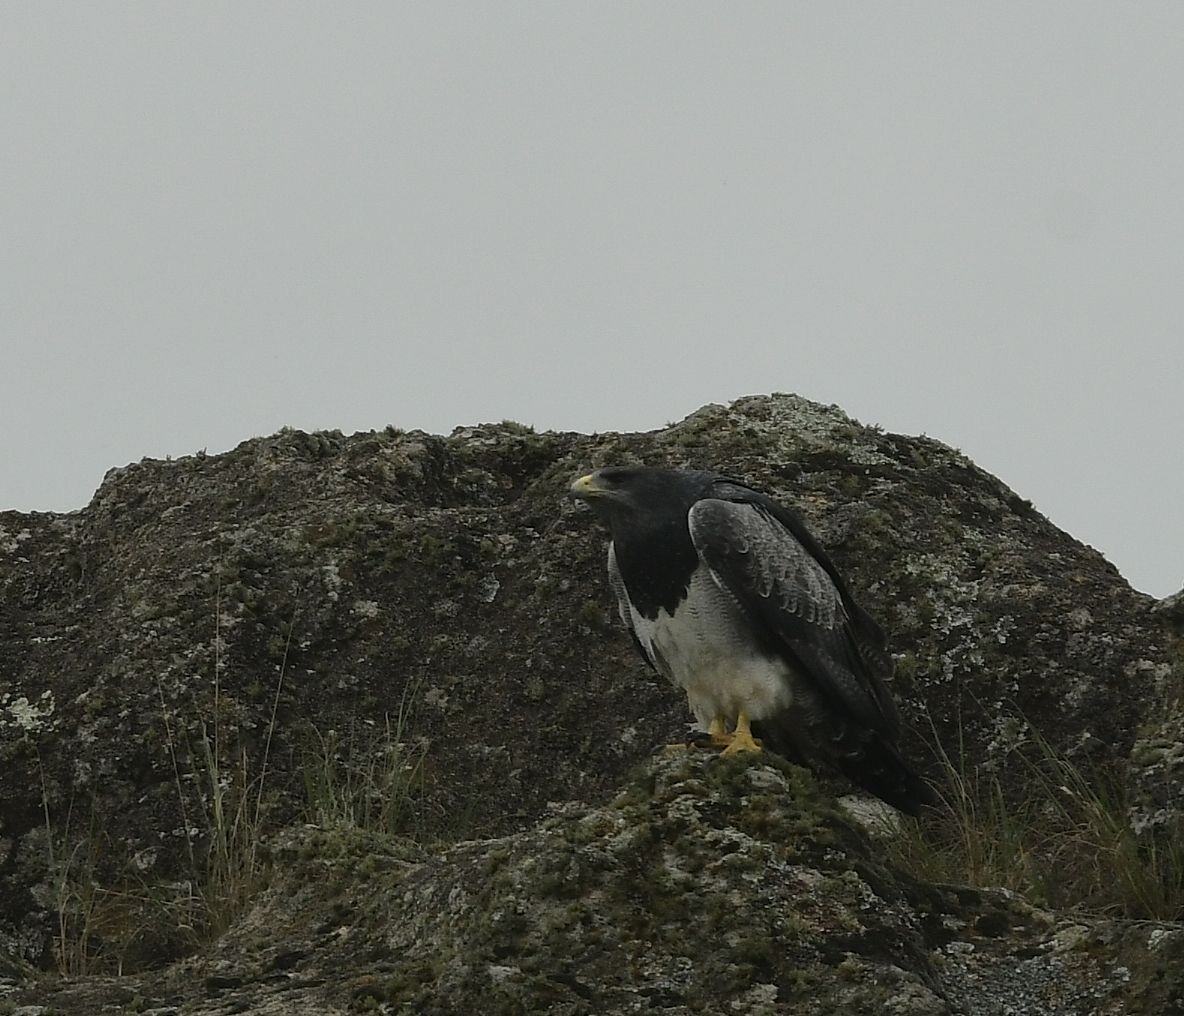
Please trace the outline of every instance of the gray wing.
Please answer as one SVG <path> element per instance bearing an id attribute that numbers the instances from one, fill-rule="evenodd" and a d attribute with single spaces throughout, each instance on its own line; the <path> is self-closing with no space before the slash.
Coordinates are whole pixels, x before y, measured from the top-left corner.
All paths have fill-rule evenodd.
<path id="1" fill-rule="evenodd" d="M 687 514 L 692 542 L 715 582 L 737 599 L 765 645 L 786 656 L 825 698 L 865 727 L 895 738 L 899 727 L 898 713 L 882 679 L 891 669 L 891 662 L 882 648 L 871 645 L 861 622 L 866 615 L 846 597 L 817 556 L 771 511 L 760 503 L 709 498 L 696 502 Z"/>

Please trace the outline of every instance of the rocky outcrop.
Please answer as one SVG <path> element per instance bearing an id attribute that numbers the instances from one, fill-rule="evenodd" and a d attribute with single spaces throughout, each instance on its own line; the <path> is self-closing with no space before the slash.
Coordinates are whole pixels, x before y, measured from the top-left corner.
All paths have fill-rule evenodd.
<path id="1" fill-rule="evenodd" d="M 180 963 L 162 975 L 90 981 L 13 994 L 16 1005 L 36 1000 L 64 1014 L 97 1012 L 121 1003 L 146 1012 L 315 1014 L 361 1012 L 603 1015 L 641 1012 L 779 1014 L 893 1013 L 902 1016 L 1003 1013 L 1052 1015 L 1172 1011 L 1141 1006 L 1181 1002 L 1184 933 L 1146 925 L 1137 931 L 1143 955 L 1158 951 L 1162 964 L 1155 984 L 1126 962 L 1131 943 L 1112 928 L 1059 921 L 1003 893 L 919 884 L 889 867 L 859 831 L 851 827 L 803 771 L 782 763 L 683 751 L 658 756 L 633 772 L 621 794 L 604 806 L 561 805 L 534 827 L 505 837 L 461 843 L 434 856 L 396 841 L 294 829 L 271 845 L 284 879 L 209 955 Z"/>
<path id="2" fill-rule="evenodd" d="M 241 772 L 267 789 L 255 812 L 271 830 L 303 818 L 308 752 L 373 735 L 420 763 L 398 829 L 426 842 L 510 836 L 532 828 L 552 803 L 608 801 L 637 764 L 685 731 L 686 705 L 641 666 L 621 631 L 603 574 L 603 533 L 563 495 L 572 476 L 594 465 L 634 461 L 716 467 L 763 485 L 803 515 L 887 631 L 898 661 L 894 688 L 910 728 L 905 751 L 932 774 L 935 742 L 994 772 L 1018 794 L 1011 761 L 1036 731 L 1062 753 L 1125 764 L 1136 798 L 1132 820 L 1151 834 L 1178 821 L 1184 657 L 1168 612 L 1132 589 L 1099 554 L 1063 533 L 1005 485 L 941 442 L 864 428 L 836 408 L 775 395 L 704 408 L 676 425 L 649 434 L 537 434 L 514 423 L 458 429 L 449 438 L 391 430 L 350 436 L 290 431 L 246 442 L 224 455 L 143 462 L 110 472 L 88 507 L 67 515 L 0 513 L 0 950 L 45 965 L 60 916 L 62 858 L 86 859 L 88 879 L 104 887 L 181 885 L 210 846 L 215 788 Z M 127 969 L 173 959 L 185 945 L 159 936 L 119 957 Z"/>

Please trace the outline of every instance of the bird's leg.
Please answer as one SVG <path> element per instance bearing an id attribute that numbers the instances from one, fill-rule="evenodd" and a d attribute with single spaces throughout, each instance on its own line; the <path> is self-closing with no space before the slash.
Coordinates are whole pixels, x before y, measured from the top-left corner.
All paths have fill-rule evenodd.
<path id="1" fill-rule="evenodd" d="M 719 748 L 729 746 L 732 741 L 732 735 L 727 732 L 726 723 L 722 715 L 717 715 L 710 723 L 707 732 L 699 731 L 691 735 L 689 743 L 695 747 L 710 748 Z"/>
<path id="2" fill-rule="evenodd" d="M 726 723 L 722 716 L 716 716 L 711 722 L 707 732 L 710 745 L 714 747 L 725 747 L 731 744 L 732 740 L 732 735 L 727 732 Z"/>
<path id="3" fill-rule="evenodd" d="M 753 738 L 750 727 L 750 722 L 746 713 L 742 709 L 738 715 L 735 730 L 728 738 L 728 742 L 721 755 L 725 756 L 743 752 L 756 753 L 762 750 L 761 742 Z"/>

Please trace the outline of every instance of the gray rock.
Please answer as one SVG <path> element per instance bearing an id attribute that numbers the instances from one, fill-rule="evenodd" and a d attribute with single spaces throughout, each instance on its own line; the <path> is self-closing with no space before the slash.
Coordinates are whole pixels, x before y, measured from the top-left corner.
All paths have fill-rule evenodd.
<path id="1" fill-rule="evenodd" d="M 38 999 L 64 1014 L 97 1012 L 122 1000 L 152 1011 L 169 1004 L 186 1013 L 337 1013 L 370 1009 L 393 1013 L 567 1014 L 700 1013 L 833 1014 L 883 1012 L 904 1016 L 986 1016 L 1145 1012 L 1138 998 L 1166 1005 L 1184 986 L 1181 973 L 1163 974 L 1184 944 L 1178 931 L 1141 929 L 1140 957 L 1162 954 L 1156 980 L 1127 962 L 1132 929 L 1059 921 L 1007 893 L 923 884 L 891 868 L 803 770 L 771 759 L 724 759 L 706 751 L 663 752 L 633 771 L 617 798 L 599 807 L 565 804 L 531 828 L 500 838 L 463 842 L 435 854 L 388 838 L 294 827 L 271 844 L 270 855 L 283 875 L 254 909 L 207 952 L 155 974 L 60 982 Z"/>
<path id="2" fill-rule="evenodd" d="M 895 690 L 910 728 L 905 752 L 934 774 L 933 744 L 965 750 L 964 764 L 997 774 L 1010 794 L 1025 792 L 1017 754 L 1039 733 L 1056 751 L 1126 764 L 1134 824 L 1149 837 L 1168 834 L 1181 822 L 1184 662 L 1170 609 L 1133 590 L 1099 554 L 1063 533 L 1005 485 L 944 444 L 863 427 L 838 410 L 784 394 L 705 407 L 678 424 L 649 434 L 536 434 L 516 423 L 466 428 L 446 437 L 394 431 L 352 435 L 290 431 L 248 441 L 224 455 L 141 462 L 110 472 L 88 507 L 66 515 L 0 512 L 0 949 L 46 966 L 62 919 L 76 932 L 90 904 L 62 886 L 90 886 L 127 902 L 119 922 L 91 941 L 99 970 L 158 968 L 194 949 L 194 935 L 168 923 L 213 844 L 208 819 L 219 782 L 232 795 L 265 774 L 263 804 L 252 813 L 272 829 L 310 817 L 301 802 L 309 755 L 332 731 L 342 744 L 393 727 L 397 750 L 425 761 L 399 812 L 396 831 L 443 843 L 526 835 L 554 802 L 604 802 L 657 745 L 683 736 L 686 704 L 641 666 L 619 626 L 603 571 L 603 533 L 563 495 L 572 476 L 594 465 L 632 461 L 717 467 L 764 485 L 803 515 L 889 635 L 898 659 Z M 899 966 L 902 998 L 956 999 L 956 988 L 932 978 L 939 965 L 973 965 L 990 950 L 935 956 L 924 934 L 914 955 L 866 961 L 883 977 Z M 495 956 L 483 972 L 452 970 L 458 984 L 516 985 L 531 972 Z M 777 1004 L 765 982 L 753 981 L 731 1000 L 754 1011 Z M 683 991 L 693 977 L 674 959 L 645 976 Z"/>

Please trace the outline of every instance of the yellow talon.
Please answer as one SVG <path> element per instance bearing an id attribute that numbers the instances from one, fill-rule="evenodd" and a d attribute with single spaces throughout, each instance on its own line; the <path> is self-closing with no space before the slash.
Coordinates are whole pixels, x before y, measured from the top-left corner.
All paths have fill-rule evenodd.
<path id="1" fill-rule="evenodd" d="M 688 739 L 688 745 L 697 748 L 724 748 L 732 743 L 732 734 L 728 733 L 726 722 L 723 716 L 719 715 L 712 719 L 706 731 L 697 731 L 691 734 Z"/>
<path id="2" fill-rule="evenodd" d="M 709 740 L 710 746 L 725 748 L 732 743 L 732 736 L 727 731 L 726 724 L 722 716 L 717 716 L 711 722 L 708 729 Z"/>
<path id="3" fill-rule="evenodd" d="M 738 716 L 735 730 L 731 735 L 727 735 L 728 742 L 722 753 L 723 757 L 743 752 L 750 753 L 758 753 L 763 750 L 761 742 L 753 738 L 751 731 L 749 718 L 742 710 Z"/>
<path id="4" fill-rule="evenodd" d="M 690 743 L 696 747 L 721 748 L 723 756 L 741 753 L 756 753 L 763 750 L 761 742 L 753 738 L 748 717 L 743 711 L 738 714 L 735 730 L 729 733 L 725 718 L 721 715 L 714 716 L 709 725 L 707 731 L 692 735 Z"/>

